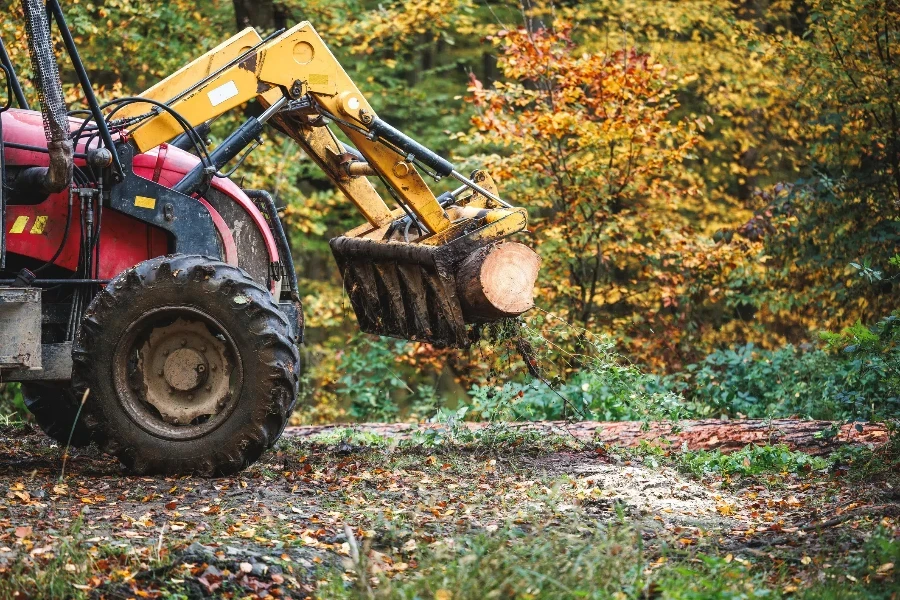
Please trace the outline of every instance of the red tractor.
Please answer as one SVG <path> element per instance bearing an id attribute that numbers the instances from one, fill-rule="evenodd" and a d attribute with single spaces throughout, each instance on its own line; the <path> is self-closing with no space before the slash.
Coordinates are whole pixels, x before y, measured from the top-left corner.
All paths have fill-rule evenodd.
<path id="1" fill-rule="evenodd" d="M 528 248 L 501 240 L 525 228 L 525 213 L 501 200 L 491 178 L 481 170 L 466 178 L 453 165 L 380 119 L 307 22 L 263 39 L 252 29 L 243 31 L 140 95 L 98 104 L 57 0 L 22 0 L 41 112 L 30 110 L 6 50 L 0 50 L 10 100 L 2 112 L 0 225 L 0 375 L 3 381 L 21 381 L 24 400 L 45 432 L 62 443 L 98 444 L 134 472 L 221 474 L 241 470 L 280 437 L 295 403 L 301 367 L 297 346 L 303 339 L 303 320 L 291 252 L 273 199 L 266 191 L 242 189 L 219 170 L 256 144 L 267 121 L 294 139 L 359 209 L 367 223 L 330 242 L 352 304 L 364 331 L 465 347 L 475 324 L 518 314 L 529 308 L 538 260 Z M 51 22 L 58 26 L 89 109 L 67 112 L 50 39 Z M 263 108 L 210 151 L 204 140 L 210 119 L 254 99 Z M 453 177 L 463 185 L 435 197 L 418 171 L 436 178 Z M 378 179 L 398 207 L 390 209 L 368 178 Z M 328 128 L 338 126 L 354 144 L 343 144 Z"/>

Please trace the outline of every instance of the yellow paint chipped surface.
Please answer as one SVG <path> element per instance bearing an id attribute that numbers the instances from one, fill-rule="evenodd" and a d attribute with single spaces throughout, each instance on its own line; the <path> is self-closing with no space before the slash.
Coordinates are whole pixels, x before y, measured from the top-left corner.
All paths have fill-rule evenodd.
<path id="1" fill-rule="evenodd" d="M 48 220 L 48 216 L 41 215 L 36 217 L 35 221 L 29 233 L 38 235 L 43 234 L 47 224 Z"/>

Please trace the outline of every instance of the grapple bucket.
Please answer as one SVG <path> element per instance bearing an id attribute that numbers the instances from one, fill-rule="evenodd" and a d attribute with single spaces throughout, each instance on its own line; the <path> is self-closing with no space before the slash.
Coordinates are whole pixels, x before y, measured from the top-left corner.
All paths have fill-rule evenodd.
<path id="1" fill-rule="evenodd" d="M 410 242 L 385 239 L 385 231 L 362 227 L 331 240 L 330 245 L 343 278 L 344 287 L 362 330 L 369 333 L 428 342 L 440 347 L 467 347 L 470 342 L 470 326 L 523 312 L 516 308 L 511 311 L 486 311 L 474 301 L 466 287 L 473 284 L 461 275 L 467 263 L 478 260 L 502 245 L 504 238 L 525 228 L 526 220 L 524 209 L 482 210 L 453 207 L 447 211 L 455 216 L 454 224 L 449 230 Z M 525 309 L 530 308 L 534 277 L 514 282 L 528 296 Z"/>

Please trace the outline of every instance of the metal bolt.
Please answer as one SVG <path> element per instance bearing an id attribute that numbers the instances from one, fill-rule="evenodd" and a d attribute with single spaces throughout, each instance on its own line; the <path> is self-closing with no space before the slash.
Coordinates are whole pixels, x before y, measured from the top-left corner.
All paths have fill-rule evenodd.
<path id="1" fill-rule="evenodd" d="M 180 343 L 180 344 L 182 347 L 186 346 L 186 340 L 184 339 L 182 339 Z"/>
<path id="2" fill-rule="evenodd" d="M 200 349 L 201 352 L 206 352 L 207 348 L 204 344 Z"/>
<path id="3" fill-rule="evenodd" d="M 205 385 L 205 390 L 207 391 L 211 391 L 211 385 L 207 385 L 206 387 Z"/>
<path id="4" fill-rule="evenodd" d="M 205 370 L 205 366 L 201 364 L 197 366 L 197 370 L 199 373 L 203 373 Z"/>
<path id="5" fill-rule="evenodd" d="M 188 394 L 188 400 L 193 400 L 194 397 L 193 394 Z"/>
<path id="6" fill-rule="evenodd" d="M 211 367 L 212 372 L 217 370 L 217 367 L 214 363 Z"/>
<path id="7" fill-rule="evenodd" d="M 168 350 L 164 350 L 163 353 L 164 356 L 168 356 L 169 352 Z"/>
<path id="8" fill-rule="evenodd" d="M 164 373 L 162 369 L 158 369 L 160 370 L 157 370 L 157 375 L 159 376 L 163 376 Z"/>
<path id="9" fill-rule="evenodd" d="M 178 425 L 180 423 L 178 418 L 173 418 L 172 422 L 174 425 Z"/>

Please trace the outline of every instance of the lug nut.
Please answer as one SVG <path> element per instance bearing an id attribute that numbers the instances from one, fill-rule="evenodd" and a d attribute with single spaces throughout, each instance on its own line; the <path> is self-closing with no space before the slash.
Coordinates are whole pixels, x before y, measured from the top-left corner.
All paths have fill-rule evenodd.
<path id="1" fill-rule="evenodd" d="M 207 348 L 204 344 L 200 349 L 201 352 L 206 352 Z"/>
<path id="2" fill-rule="evenodd" d="M 178 418 L 174 418 L 172 421 L 172 424 L 177 425 L 179 424 L 179 420 Z"/>
<path id="3" fill-rule="evenodd" d="M 211 385 L 207 385 L 206 387 L 205 385 L 205 390 L 207 391 L 211 391 Z"/>
<path id="4" fill-rule="evenodd" d="M 205 366 L 201 364 L 197 366 L 197 369 L 199 373 L 203 373 L 205 370 Z"/>
<path id="5" fill-rule="evenodd" d="M 182 339 L 180 343 L 180 344 L 182 347 L 186 346 L 186 340 L 184 339 Z"/>
<path id="6" fill-rule="evenodd" d="M 160 370 L 157 370 L 157 375 L 159 376 L 163 376 L 164 373 L 162 369 L 158 369 Z"/>
<path id="7" fill-rule="evenodd" d="M 194 397 L 193 394 L 188 394 L 188 397 L 187 395 L 188 400 L 193 400 Z"/>

